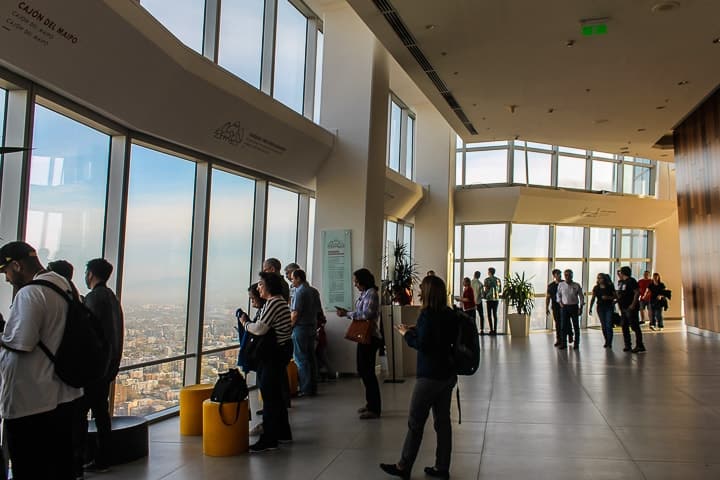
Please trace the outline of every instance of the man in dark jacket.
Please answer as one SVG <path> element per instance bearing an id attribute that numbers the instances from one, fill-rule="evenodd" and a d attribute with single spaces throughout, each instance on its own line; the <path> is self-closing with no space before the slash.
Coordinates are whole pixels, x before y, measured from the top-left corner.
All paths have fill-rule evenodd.
<path id="1" fill-rule="evenodd" d="M 109 458 L 111 423 L 109 412 L 108 398 L 111 384 L 117 375 L 119 368 L 123 349 L 124 327 L 123 313 L 119 302 L 115 294 L 106 284 L 113 270 L 113 266 L 106 259 L 98 258 L 89 261 L 86 268 L 85 281 L 87 286 L 91 291 L 85 296 L 85 304 L 101 324 L 103 333 L 109 349 L 109 360 L 104 378 L 84 389 L 81 415 L 84 426 L 82 434 L 87 434 L 87 412 L 91 410 L 97 429 L 97 447 L 94 461 L 85 466 L 85 470 L 98 472 L 107 471 L 109 466 Z M 81 445 L 86 444 L 83 438 Z"/>

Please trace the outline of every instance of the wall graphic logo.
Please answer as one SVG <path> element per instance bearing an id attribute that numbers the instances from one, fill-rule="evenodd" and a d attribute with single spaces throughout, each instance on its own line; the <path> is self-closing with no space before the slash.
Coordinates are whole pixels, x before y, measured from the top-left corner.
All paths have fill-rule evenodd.
<path id="1" fill-rule="evenodd" d="M 236 146 L 242 144 L 244 137 L 244 129 L 239 122 L 227 122 L 222 126 L 215 130 L 214 138 L 224 141 L 231 145 Z"/>

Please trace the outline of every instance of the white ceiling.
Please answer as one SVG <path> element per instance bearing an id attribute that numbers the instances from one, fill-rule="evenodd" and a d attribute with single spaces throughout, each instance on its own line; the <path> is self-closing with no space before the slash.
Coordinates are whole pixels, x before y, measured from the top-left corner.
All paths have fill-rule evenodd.
<path id="1" fill-rule="evenodd" d="M 468 142 L 515 138 L 615 153 L 628 146 L 628 154 L 667 161 L 672 160 L 672 150 L 661 150 L 652 147 L 720 84 L 720 44 L 714 44 L 713 39 L 720 36 L 720 0 L 678 0 L 679 7 L 669 12 L 653 13 L 651 8 L 662 0 L 390 0 L 423 52 L 476 128 L 478 135 L 470 134 L 404 46 L 371 0 L 347 0 L 457 132 Z M 609 17 L 607 35 L 587 37 L 581 35 L 580 19 Z M 576 43 L 572 48 L 565 45 L 570 39 Z M 509 105 L 516 105 L 515 112 L 510 112 Z"/>

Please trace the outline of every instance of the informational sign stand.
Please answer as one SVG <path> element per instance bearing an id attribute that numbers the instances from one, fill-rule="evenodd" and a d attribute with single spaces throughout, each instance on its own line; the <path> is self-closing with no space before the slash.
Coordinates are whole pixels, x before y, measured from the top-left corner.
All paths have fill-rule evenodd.
<path id="1" fill-rule="evenodd" d="M 323 270 L 322 291 L 323 304 L 328 308 L 341 307 L 353 311 L 352 292 L 352 274 L 351 269 L 352 253 L 351 230 L 324 230 L 322 234 L 322 266 Z"/>

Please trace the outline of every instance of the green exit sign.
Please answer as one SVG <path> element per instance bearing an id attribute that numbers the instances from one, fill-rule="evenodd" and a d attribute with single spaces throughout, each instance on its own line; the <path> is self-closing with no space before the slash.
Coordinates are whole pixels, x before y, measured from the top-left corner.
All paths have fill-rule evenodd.
<path id="1" fill-rule="evenodd" d="M 596 24 L 594 25 L 584 25 L 581 30 L 583 36 L 603 35 L 607 34 L 607 24 Z"/>

